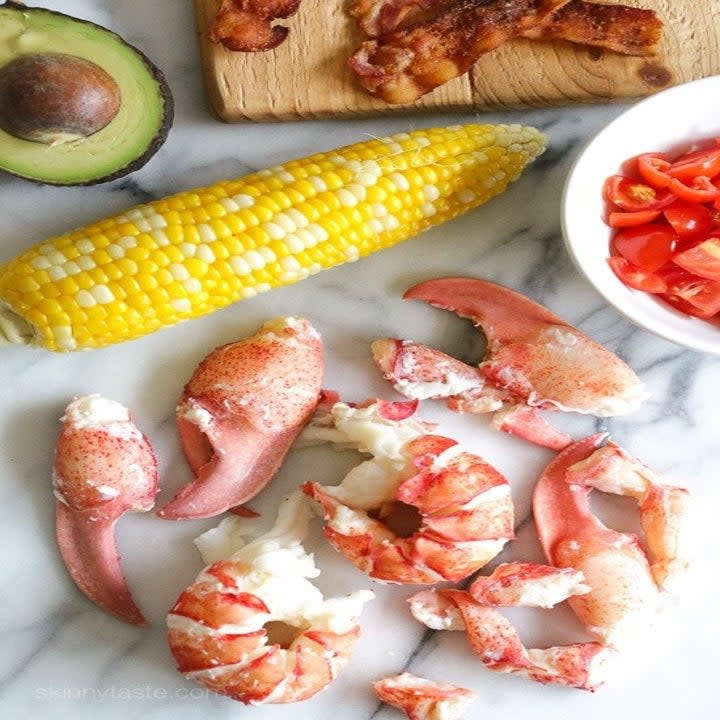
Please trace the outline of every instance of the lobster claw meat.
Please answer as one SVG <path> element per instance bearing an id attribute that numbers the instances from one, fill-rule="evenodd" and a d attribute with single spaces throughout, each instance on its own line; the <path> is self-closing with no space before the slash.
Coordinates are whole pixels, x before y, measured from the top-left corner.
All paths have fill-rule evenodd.
<path id="1" fill-rule="evenodd" d="M 305 318 L 284 317 L 268 321 L 251 337 L 217 348 L 202 361 L 185 388 L 177 408 L 177 424 L 184 454 L 196 478 L 179 491 L 157 514 L 166 519 L 207 518 L 243 504 L 260 492 L 275 474 L 295 439 L 313 413 L 320 395 L 323 367 L 323 353 L 320 335 Z"/>
<path id="2" fill-rule="evenodd" d="M 139 625 L 145 623 L 143 615 L 134 602 L 123 575 L 114 535 L 114 527 L 117 520 L 127 511 L 144 512 L 152 508 L 157 490 L 157 461 L 149 442 L 131 421 L 129 411 L 118 402 L 94 394 L 76 398 L 68 405 L 62 418 L 63 426 L 57 442 L 53 472 L 53 485 L 56 498 L 56 538 L 61 555 L 69 573 L 80 590 L 98 606 L 126 622 Z"/>
<path id="3" fill-rule="evenodd" d="M 487 340 L 486 355 L 476 368 L 418 343 L 390 338 L 374 341 L 372 350 L 375 360 L 386 377 L 400 393 L 412 398 L 446 398 L 449 408 L 462 412 L 480 413 L 495 412 L 495 427 L 559 451 L 572 442 L 572 438 L 552 428 L 538 414 L 538 410 L 562 410 L 602 416 L 611 416 L 632 411 L 648 396 L 639 378 L 622 360 L 544 307 L 506 287 L 483 280 L 459 277 L 446 277 L 421 283 L 406 291 L 404 298 L 424 301 L 439 308 L 451 310 L 482 328 Z"/>
<path id="4" fill-rule="evenodd" d="M 664 591 L 674 589 L 688 566 L 686 545 L 689 494 L 685 489 L 660 483 L 653 472 L 614 443 L 597 434 L 574 443 L 558 455 L 543 472 L 534 490 L 533 511 L 542 547 L 549 562 L 559 568 L 573 568 L 582 572 L 591 590 L 586 595 L 569 598 L 570 606 L 592 635 L 605 645 L 620 649 L 641 637 L 651 627 L 662 605 Z M 591 512 L 589 496 L 593 488 L 610 493 L 628 496 L 637 500 L 648 553 L 644 550 L 637 536 L 608 528 Z"/>

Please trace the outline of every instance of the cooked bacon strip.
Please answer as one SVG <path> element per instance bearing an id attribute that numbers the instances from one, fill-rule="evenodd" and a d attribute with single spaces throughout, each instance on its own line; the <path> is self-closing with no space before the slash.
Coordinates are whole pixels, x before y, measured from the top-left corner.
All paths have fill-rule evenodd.
<path id="1" fill-rule="evenodd" d="M 601 47 L 620 53 L 630 55 L 649 55 L 654 54 L 661 37 L 663 24 L 655 11 L 622 5 L 611 5 L 589 2 L 582 0 L 572 0 L 567 5 L 559 9 L 543 22 L 524 32 L 523 37 L 542 40 L 551 39 L 560 39 L 575 43 Z"/>
<path id="2" fill-rule="evenodd" d="M 390 103 L 409 103 L 448 81 L 465 73 L 480 56 L 546 20 L 550 14 L 566 4 L 569 0 L 458 0 L 438 17 L 363 43 L 350 59 L 350 65 L 359 78 L 362 85 L 372 94 Z"/>
<path id="3" fill-rule="evenodd" d="M 296 12 L 300 4 L 300 0 L 221 0 L 219 7 L 209 33 L 210 40 L 215 43 L 220 43 L 230 50 L 251 52 L 271 50 L 283 42 L 287 36 L 289 30 L 285 27 L 272 25 L 274 20 L 288 18 Z"/>
<path id="4" fill-rule="evenodd" d="M 653 55 L 661 36 L 663 23 L 653 10 L 621 5 L 612 5 L 582 0 L 572 0 L 547 17 L 545 21 L 523 32 L 522 37 L 543 40 L 561 40 L 609 49 L 619 53 L 631 55 Z M 356 0 L 349 10 L 365 33 L 372 37 L 378 37 L 437 17 L 453 5 L 453 0 Z"/>
<path id="5" fill-rule="evenodd" d="M 354 17 L 362 30 L 370 37 L 377 37 L 405 28 L 409 25 L 434 18 L 453 4 L 454 0 L 354 0 L 349 9 L 349 14 Z"/>

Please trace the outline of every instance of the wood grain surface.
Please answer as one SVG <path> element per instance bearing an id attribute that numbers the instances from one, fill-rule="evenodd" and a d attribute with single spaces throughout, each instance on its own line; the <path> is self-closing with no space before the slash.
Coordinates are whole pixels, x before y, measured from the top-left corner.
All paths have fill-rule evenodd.
<path id="1" fill-rule="evenodd" d="M 392 106 L 371 97 L 355 80 L 346 63 L 348 57 L 364 38 L 347 11 L 348 0 L 303 0 L 298 14 L 283 23 L 291 29 L 287 40 L 273 51 L 254 53 L 232 52 L 209 41 L 207 30 L 220 0 L 194 0 L 205 87 L 212 112 L 225 122 L 281 120 L 308 118 L 377 115 L 396 112 L 566 105 L 642 97 L 675 84 L 720 73 L 720 0 L 624 0 L 624 4 L 655 9 L 665 23 L 659 54 L 651 58 L 636 58 L 560 42 L 515 40 L 480 58 L 469 73 L 439 88 L 410 105 Z"/>

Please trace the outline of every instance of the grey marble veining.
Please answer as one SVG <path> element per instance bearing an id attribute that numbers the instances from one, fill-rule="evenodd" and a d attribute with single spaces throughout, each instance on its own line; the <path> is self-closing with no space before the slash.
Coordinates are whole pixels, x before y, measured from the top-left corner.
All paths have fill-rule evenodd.
<path id="1" fill-rule="evenodd" d="M 715 604 L 720 588 L 717 565 L 720 457 L 718 396 L 720 360 L 681 349 L 637 329 L 608 307 L 575 271 L 562 245 L 559 226 L 560 195 L 566 174 L 582 145 L 623 109 L 620 105 L 481 114 L 481 120 L 534 124 L 549 135 L 549 150 L 506 193 L 462 218 L 400 246 L 133 343 L 82 354 L 56 355 L 19 348 L 3 348 L 0 369 L 0 589 L 0 715 L 9 718 L 143 720 L 222 720 L 248 713 L 259 720 L 294 719 L 391 720 L 398 712 L 377 702 L 369 682 L 402 669 L 473 688 L 479 697 L 465 716 L 471 720 L 653 717 L 657 720 L 714 717 L 720 704 L 715 659 L 720 630 Z M 488 672 L 473 657 L 460 633 L 429 633 L 408 615 L 405 600 L 415 589 L 373 584 L 378 596 L 363 613 L 364 633 L 354 658 L 339 679 L 321 694 L 299 706 L 248 708 L 210 693 L 177 675 L 165 641 L 164 617 L 173 602 L 202 566 L 191 540 L 215 521 L 167 522 L 150 515 L 124 517 L 118 525 L 118 540 L 130 584 L 152 627 L 127 627 L 96 609 L 71 584 L 55 550 L 50 472 L 58 418 L 72 395 L 99 391 L 131 407 L 137 424 L 150 436 L 160 459 L 163 503 L 190 476 L 179 451 L 174 422 L 174 403 L 197 362 L 213 347 L 251 333 L 264 319 L 283 314 L 306 314 L 322 332 L 328 359 L 325 383 L 353 401 L 390 392 L 372 365 L 368 345 L 376 336 L 397 335 L 421 340 L 461 356 L 477 351 L 467 324 L 447 313 L 400 300 L 401 293 L 417 279 L 460 273 L 487 277 L 529 294 L 623 356 L 642 377 L 653 396 L 639 411 L 621 418 L 556 417 L 554 423 L 577 436 L 604 430 L 674 483 L 689 486 L 695 498 L 696 562 L 682 597 L 672 605 L 653 639 L 596 695 L 544 686 Z M 374 135 L 472 120 L 472 113 L 256 125 L 223 125 L 210 117 L 204 105 L 190 3 L 161 0 L 46 0 L 36 3 L 109 25 L 146 51 L 165 70 L 178 105 L 175 126 L 160 153 L 141 171 L 111 184 L 85 188 L 49 188 L 0 175 L 0 264 L 36 241 L 142 201 Z M 456 416 L 430 402 L 422 413 L 480 452 L 510 478 L 518 517 L 518 537 L 499 558 L 541 559 L 530 514 L 530 495 L 534 480 L 553 454 L 491 431 L 484 418 Z M 278 477 L 255 503 L 269 523 L 279 498 L 300 480 L 315 479 L 332 485 L 347 462 L 328 450 L 294 450 Z M 540 645 L 576 641 L 580 629 L 566 607 L 516 614 L 524 641 Z M 329 547 L 315 524 L 308 542 L 323 572 L 317 584 L 330 594 L 340 594 L 372 584 Z"/>

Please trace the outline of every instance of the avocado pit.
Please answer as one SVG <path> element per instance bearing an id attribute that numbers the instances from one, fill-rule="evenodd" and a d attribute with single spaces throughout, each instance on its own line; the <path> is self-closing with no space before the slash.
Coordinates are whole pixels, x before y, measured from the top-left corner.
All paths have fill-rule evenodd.
<path id="1" fill-rule="evenodd" d="M 120 89 L 114 79 L 99 65 L 83 58 L 63 53 L 45 52 L 20 55 L 0 68 L 0 128 L 14 137 L 50 145 L 87 138 L 108 125 L 118 113 L 121 103 Z"/>

